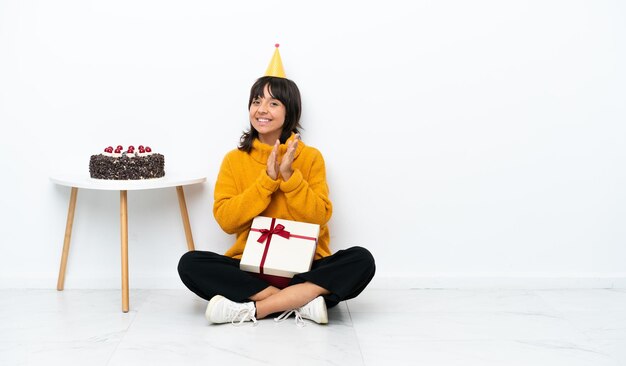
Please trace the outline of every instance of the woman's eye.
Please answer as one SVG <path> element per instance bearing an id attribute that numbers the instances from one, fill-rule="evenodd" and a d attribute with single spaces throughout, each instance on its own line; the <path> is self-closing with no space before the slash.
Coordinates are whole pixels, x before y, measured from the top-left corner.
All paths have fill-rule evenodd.
<path id="1" fill-rule="evenodd" d="M 260 101 L 258 100 L 253 100 L 252 103 L 254 105 L 259 105 L 260 103 Z"/>
<path id="2" fill-rule="evenodd" d="M 280 106 L 280 104 L 276 102 L 272 102 L 271 105 L 275 107 Z"/>

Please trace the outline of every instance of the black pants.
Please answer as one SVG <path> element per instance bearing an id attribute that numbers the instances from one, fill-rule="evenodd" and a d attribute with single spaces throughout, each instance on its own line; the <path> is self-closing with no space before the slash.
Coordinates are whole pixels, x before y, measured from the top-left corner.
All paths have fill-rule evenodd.
<path id="1" fill-rule="evenodd" d="M 219 294 L 235 302 L 247 302 L 250 297 L 268 287 L 268 283 L 249 273 L 239 269 L 239 260 L 214 253 L 205 251 L 190 251 L 183 255 L 179 262 L 178 271 L 182 281 L 190 290 L 202 298 L 209 300 L 214 296 Z M 324 296 L 327 307 L 333 307 L 341 301 L 353 298 L 362 292 L 372 279 L 375 273 L 375 262 L 373 257 L 367 249 L 360 247 L 354 247 L 347 249 L 341 250 L 330 256 L 314 261 L 310 271 L 295 275 L 291 280 L 290 285 L 307 282 L 311 282 L 328 290 L 330 294 Z"/>

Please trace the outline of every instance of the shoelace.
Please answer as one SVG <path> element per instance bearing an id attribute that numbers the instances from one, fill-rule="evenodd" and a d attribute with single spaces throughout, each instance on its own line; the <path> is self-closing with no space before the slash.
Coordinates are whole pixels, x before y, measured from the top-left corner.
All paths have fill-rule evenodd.
<path id="1" fill-rule="evenodd" d="M 256 326 L 257 325 L 257 321 L 254 315 L 254 309 L 242 308 L 238 310 L 232 310 L 231 317 L 232 315 L 232 319 L 231 323 L 235 326 L 239 326 L 243 324 L 246 320 L 252 320 L 254 324 L 252 325 Z M 241 317 L 241 318 L 236 324 L 236 322 L 239 317 Z"/>
<path id="2" fill-rule="evenodd" d="M 287 319 L 293 314 L 295 315 L 295 321 L 296 325 L 300 327 L 304 327 L 306 325 L 301 314 L 298 310 L 294 309 L 290 310 L 288 310 L 283 312 L 281 315 L 274 319 L 277 322 L 281 322 Z"/>

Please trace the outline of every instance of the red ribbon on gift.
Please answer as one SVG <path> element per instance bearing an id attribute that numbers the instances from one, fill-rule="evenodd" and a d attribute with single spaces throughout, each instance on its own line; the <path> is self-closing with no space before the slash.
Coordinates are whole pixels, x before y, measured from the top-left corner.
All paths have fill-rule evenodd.
<path id="1" fill-rule="evenodd" d="M 279 224 L 274 227 L 275 219 L 272 219 L 271 225 L 269 230 L 267 229 L 263 229 L 259 230 L 262 234 L 257 241 L 260 243 L 264 243 L 266 240 L 270 241 L 273 234 L 276 234 L 284 238 L 289 239 L 290 237 L 290 232 L 286 231 L 284 225 Z"/>

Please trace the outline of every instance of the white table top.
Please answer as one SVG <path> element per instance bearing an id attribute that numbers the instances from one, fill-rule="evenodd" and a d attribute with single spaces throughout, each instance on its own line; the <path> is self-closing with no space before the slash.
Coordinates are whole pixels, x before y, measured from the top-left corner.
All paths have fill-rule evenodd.
<path id="1" fill-rule="evenodd" d="M 167 171 L 164 177 L 151 179 L 139 180 L 104 180 L 91 178 L 87 171 L 82 174 L 55 174 L 50 177 L 51 181 L 57 184 L 65 186 L 87 189 L 104 190 L 141 190 L 163 188 L 196 184 L 205 182 L 207 178 L 199 174 L 171 174 Z"/>

